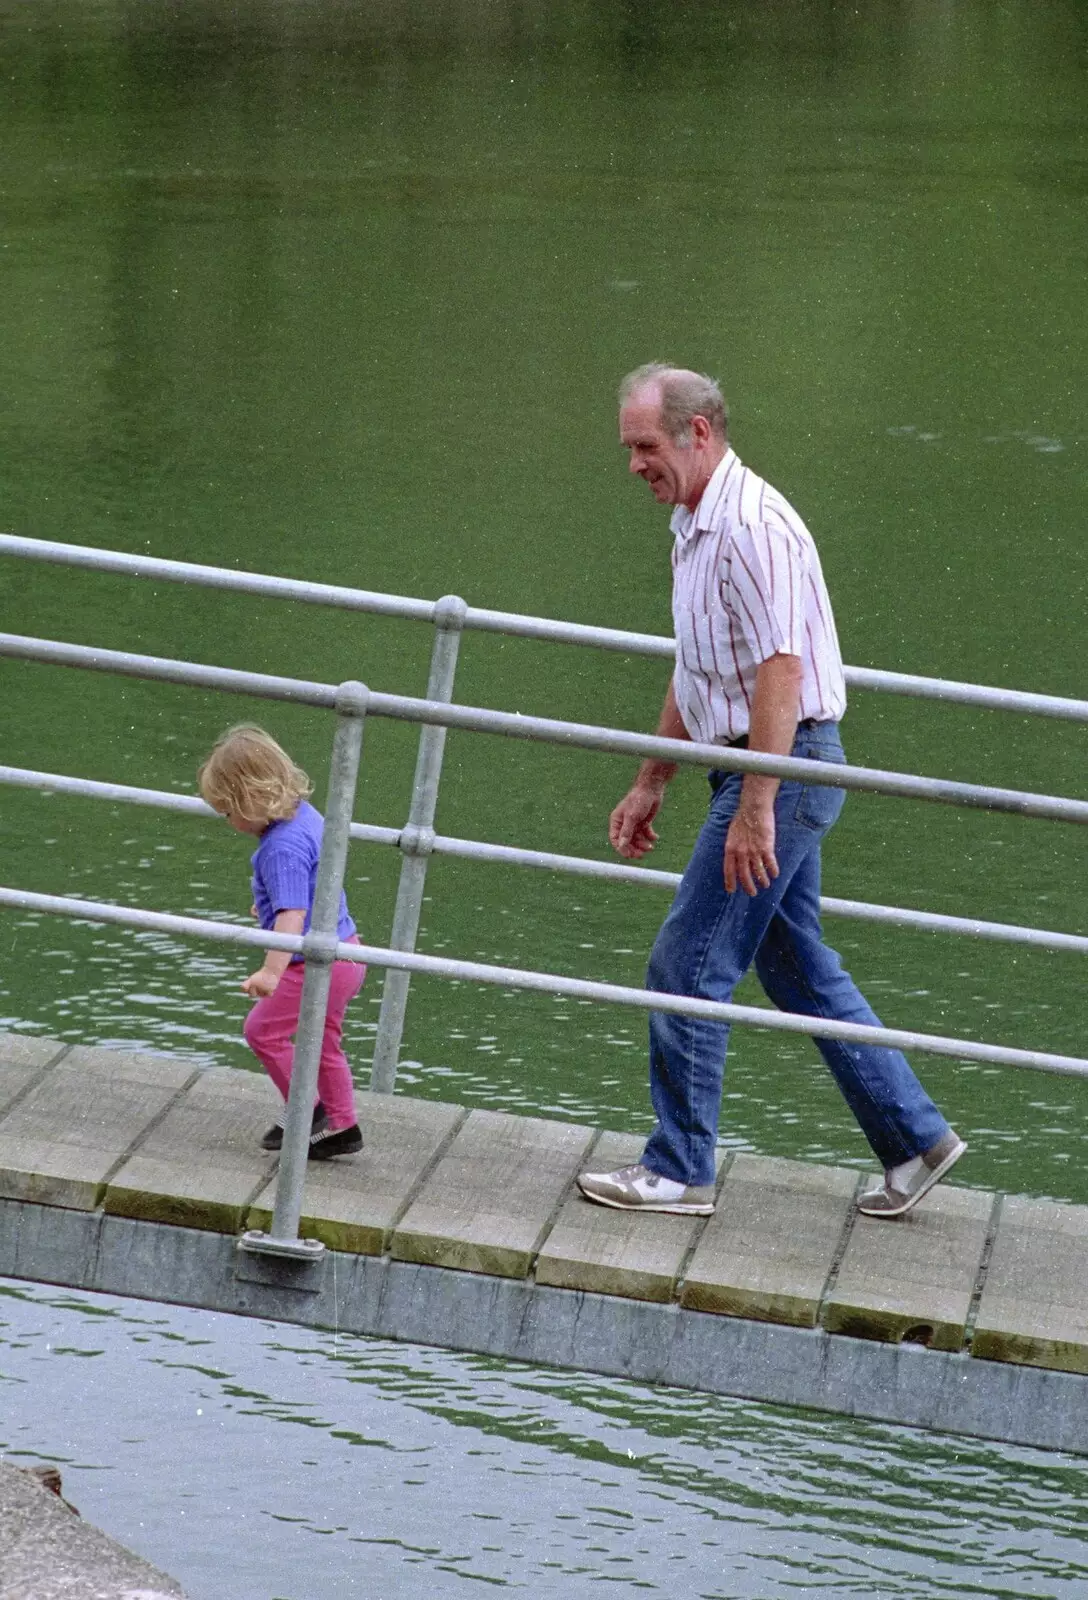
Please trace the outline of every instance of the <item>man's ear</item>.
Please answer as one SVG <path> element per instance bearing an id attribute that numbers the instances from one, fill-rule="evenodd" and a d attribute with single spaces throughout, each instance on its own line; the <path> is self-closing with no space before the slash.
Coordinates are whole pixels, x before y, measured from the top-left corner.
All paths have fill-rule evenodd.
<path id="1" fill-rule="evenodd" d="M 712 430 L 709 422 L 703 415 L 697 414 L 691 419 L 690 432 L 692 443 L 704 447 L 710 440 L 712 436 Z"/>

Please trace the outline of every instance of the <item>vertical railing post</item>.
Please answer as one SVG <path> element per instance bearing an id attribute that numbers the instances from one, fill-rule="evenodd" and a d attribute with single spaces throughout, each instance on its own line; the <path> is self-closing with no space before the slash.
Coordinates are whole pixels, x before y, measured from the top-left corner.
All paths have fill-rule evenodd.
<path id="1" fill-rule="evenodd" d="M 415 951 L 429 856 L 433 847 L 435 813 L 445 745 L 446 728 L 425 724 L 421 731 L 408 822 L 399 839 L 403 858 L 389 946 L 395 950 Z M 372 1092 L 393 1093 L 410 983 L 409 973 L 387 968 L 376 1035 L 370 1087 Z M 446 595 L 436 603 L 434 615 L 435 634 L 427 693 L 428 700 L 450 702 L 467 605 L 459 596 Z"/>
<path id="2" fill-rule="evenodd" d="M 315 1241 L 300 1241 L 298 1236 L 323 1033 L 336 950 L 339 904 L 343 886 L 369 690 L 361 683 L 349 681 L 339 685 L 336 699 L 337 725 L 333 743 L 328 792 L 310 928 L 303 940 L 305 971 L 270 1236 L 247 1232 L 242 1241 L 247 1249 L 283 1255 L 315 1256 L 324 1249 Z"/>

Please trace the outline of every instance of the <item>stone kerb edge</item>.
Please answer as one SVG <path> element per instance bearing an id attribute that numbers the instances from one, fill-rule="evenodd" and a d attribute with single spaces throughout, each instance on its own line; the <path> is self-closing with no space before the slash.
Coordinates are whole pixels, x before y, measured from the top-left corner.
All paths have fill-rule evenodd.
<path id="1" fill-rule="evenodd" d="M 50 1280 L 92 1290 L 421 1344 L 711 1393 L 1088 1455 L 1088 1377 L 1040 1368 L 1017 1367 L 904 1345 L 897 1345 L 617 1298 L 375 1257 L 330 1257 L 316 1292 L 299 1295 L 283 1284 L 265 1284 L 236 1277 L 236 1242 L 228 1236 L 115 1217 L 71 1213 L 79 1227 L 68 1235 L 67 1261 L 54 1250 Z M 0 1201 L 0 1273 L 26 1278 L 11 1248 L 24 1229 L 49 1231 L 49 1209 L 28 1202 Z"/>

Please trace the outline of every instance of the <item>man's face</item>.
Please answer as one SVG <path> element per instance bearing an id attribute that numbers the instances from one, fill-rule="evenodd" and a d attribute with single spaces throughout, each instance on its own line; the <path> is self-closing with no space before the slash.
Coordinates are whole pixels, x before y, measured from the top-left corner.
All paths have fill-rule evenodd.
<path id="1" fill-rule="evenodd" d="M 620 411 L 620 440 L 629 453 L 629 470 L 645 480 L 659 504 L 685 504 L 694 510 L 709 475 L 697 432 L 690 445 L 680 445 L 670 438 L 661 424 L 659 399 L 655 393 L 635 393 Z"/>

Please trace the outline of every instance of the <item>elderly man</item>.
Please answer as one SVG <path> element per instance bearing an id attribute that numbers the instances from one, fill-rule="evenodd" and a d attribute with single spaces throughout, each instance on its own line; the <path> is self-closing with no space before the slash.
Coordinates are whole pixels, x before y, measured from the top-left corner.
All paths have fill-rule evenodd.
<path id="1" fill-rule="evenodd" d="M 675 506 L 671 521 L 676 665 L 657 730 L 661 736 L 842 764 L 838 723 L 845 709 L 844 676 L 835 625 L 814 542 L 801 519 L 781 494 L 743 465 L 728 443 L 725 405 L 716 383 L 698 374 L 654 362 L 628 375 L 620 390 L 620 436 L 633 473 L 645 480 L 658 503 Z M 710 771 L 710 812 L 651 956 L 646 986 L 653 990 L 726 1002 L 752 964 L 771 1001 L 788 1012 L 879 1026 L 879 1021 L 822 937 L 819 910 L 821 841 L 843 808 L 842 789 L 758 775 Z M 714 1208 L 715 1149 L 729 1027 L 720 1022 L 654 1011 L 650 1018 L 650 1095 L 657 1122 L 639 1164 L 608 1173 L 584 1172 L 577 1181 L 586 1199 L 615 1208 L 706 1215 Z M 967 1149 L 927 1095 L 901 1052 L 819 1038 L 815 1042 L 882 1167 L 885 1179 L 857 1202 L 867 1216 L 896 1217 L 911 1209 Z M 610 819 L 610 842 L 624 857 L 641 858 L 657 841 L 653 824 L 675 765 L 647 759 Z"/>

